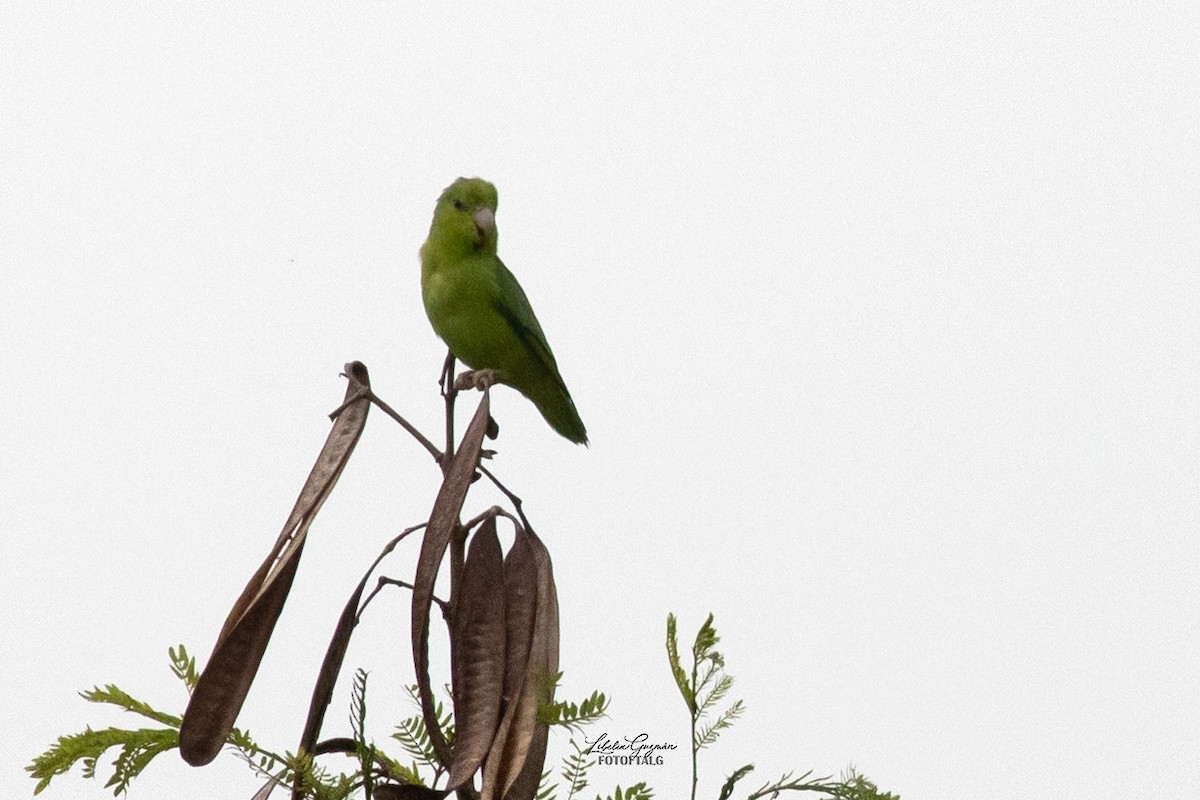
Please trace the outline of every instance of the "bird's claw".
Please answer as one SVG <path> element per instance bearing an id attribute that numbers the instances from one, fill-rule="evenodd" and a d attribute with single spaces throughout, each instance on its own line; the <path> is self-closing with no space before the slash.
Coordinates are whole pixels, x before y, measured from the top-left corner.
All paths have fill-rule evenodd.
<path id="1" fill-rule="evenodd" d="M 454 390 L 459 391 L 467 390 L 473 388 L 480 391 L 486 390 L 496 383 L 495 371 L 491 369 L 482 369 L 464 372 L 457 376 L 454 382 Z"/>

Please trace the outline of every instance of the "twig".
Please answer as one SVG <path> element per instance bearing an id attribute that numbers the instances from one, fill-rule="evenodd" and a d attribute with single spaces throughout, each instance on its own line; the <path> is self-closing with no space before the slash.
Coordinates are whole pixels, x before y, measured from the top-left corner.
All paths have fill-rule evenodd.
<path id="1" fill-rule="evenodd" d="M 360 390 L 329 414 L 331 420 L 336 419 L 346 408 L 365 397 L 410 433 L 431 455 L 434 459 L 440 463 L 442 459 L 442 455 L 435 445 L 414 426 L 401 416 L 384 401 L 376 395 L 370 387 L 359 384 Z M 351 381 L 357 383 L 353 376 L 343 373 L 341 375 Z"/>
<path id="2" fill-rule="evenodd" d="M 399 542 L 414 532 L 426 527 L 429 523 L 422 523 L 407 528 L 387 543 L 376 558 L 364 575 L 362 581 L 365 582 L 367 578 L 376 568 L 386 556 L 392 552 Z M 360 620 L 370 599 L 379 591 L 378 586 L 367 599 L 360 605 L 355 617 L 356 623 Z"/>
<path id="3" fill-rule="evenodd" d="M 333 421 L 347 408 L 360 400 L 364 397 L 373 397 L 371 389 L 358 383 L 360 389 L 347 399 L 333 411 L 329 413 L 328 417 Z M 357 383 L 353 377 L 344 373 L 339 375 Z"/>
<path id="4" fill-rule="evenodd" d="M 377 580 L 377 586 L 364 601 L 359 611 L 360 616 L 374 597 L 387 585 L 392 585 L 413 590 L 414 588 L 410 583 L 384 576 L 380 576 Z M 449 604 L 433 595 L 432 599 L 441 609 L 444 617 L 448 618 L 449 612 Z"/>
<path id="5" fill-rule="evenodd" d="M 453 374 L 455 359 L 453 352 L 448 350 L 439 381 L 441 385 L 441 393 L 444 399 L 446 416 L 445 423 L 446 444 L 445 455 L 441 462 L 443 472 L 447 474 L 454 452 L 454 407 L 457 391 L 454 385 Z"/>
<path id="6" fill-rule="evenodd" d="M 532 527 L 522 510 L 522 500 L 508 489 L 485 467 L 480 463 L 476 469 L 492 481 L 492 482 L 512 503 L 526 530 L 533 532 Z"/>
<path id="7" fill-rule="evenodd" d="M 313 752 L 314 756 L 333 754 L 353 755 L 357 751 L 358 745 L 353 738 L 345 737 L 337 737 L 324 740 L 316 745 Z M 376 753 L 373 760 L 374 765 L 379 769 L 381 775 L 387 779 L 404 781 L 402 776 L 392 772 L 390 764 L 380 754 Z"/>
<path id="8" fill-rule="evenodd" d="M 494 505 L 473 518 L 463 526 L 464 531 L 468 531 L 489 518 L 497 516 L 502 516 L 510 520 L 520 528 L 520 521 L 502 508 Z"/>

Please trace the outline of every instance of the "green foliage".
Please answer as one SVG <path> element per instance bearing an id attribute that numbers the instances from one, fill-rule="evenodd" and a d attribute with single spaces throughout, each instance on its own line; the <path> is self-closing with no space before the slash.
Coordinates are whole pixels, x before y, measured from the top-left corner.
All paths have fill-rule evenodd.
<path id="1" fill-rule="evenodd" d="M 691 799 L 695 800 L 698 784 L 698 756 L 700 751 L 715 744 L 721 732 L 728 729 L 746 710 L 741 700 L 736 700 L 723 711 L 716 713 L 716 708 L 727 696 L 733 685 L 733 678 L 724 672 L 725 658 L 715 647 L 720 641 L 710 614 L 697 632 L 692 647 L 692 662 L 689 671 L 680 661 L 676 621 L 674 614 L 668 614 L 666 645 L 669 665 L 678 690 L 689 711 L 691 726 L 692 788 Z M 797 791 L 816 792 L 837 800 L 901 800 L 898 796 L 878 793 L 876 786 L 852 770 L 841 781 L 831 782 L 830 778 L 809 779 L 811 771 L 795 779 L 788 772 L 776 781 L 764 785 L 746 796 L 747 800 L 776 797 L 783 792 Z M 746 764 L 729 775 L 720 789 L 717 800 L 730 800 L 739 782 L 755 770 L 754 764 Z"/>
<path id="2" fill-rule="evenodd" d="M 564 701 L 541 705 L 538 710 L 538 721 L 548 725 L 564 727 L 574 732 L 580 732 L 584 726 L 591 724 L 606 715 L 609 701 L 604 693 L 597 691 L 578 703 Z M 568 741 L 573 751 L 563 757 L 561 776 L 564 781 L 568 800 L 580 794 L 588 786 L 587 771 L 596 763 L 595 759 L 589 759 L 590 750 L 582 747 L 573 738 Z M 548 780 L 550 773 L 543 775 L 538 796 L 539 800 L 550 800 L 558 795 L 559 785 Z"/>
<path id="3" fill-rule="evenodd" d="M 843 776 L 840 791 L 836 796 L 841 800 L 900 800 L 900 796 L 887 792 L 880 792 L 877 786 L 851 767 Z"/>
<path id="4" fill-rule="evenodd" d="M 751 764 L 747 764 L 734 771 L 727 779 L 723 785 L 718 800 L 727 800 L 731 796 L 737 782 L 750 773 L 755 767 Z"/>
<path id="5" fill-rule="evenodd" d="M 667 618 L 667 639 L 666 644 L 668 655 L 669 664 L 678 689 L 691 713 L 695 714 L 695 698 L 687 674 L 682 668 L 679 657 L 676 632 L 677 628 L 677 620 L 672 612 Z"/>
<path id="6" fill-rule="evenodd" d="M 305 761 L 299 760 L 289 754 L 281 756 L 260 748 L 247 732 L 234 728 L 231 732 L 227 742 L 235 748 L 236 755 L 244 761 L 261 776 L 266 777 L 285 770 L 303 773 L 312 766 Z"/>
<path id="7" fill-rule="evenodd" d="M 747 800 L 760 800 L 760 798 L 774 798 L 784 791 L 800 791 L 821 792 L 835 798 L 844 798 L 843 791 L 845 787 L 840 783 L 830 783 L 828 777 L 808 781 L 811 771 L 793 780 L 792 773 L 786 773 L 775 782 L 766 784 L 747 796 Z M 752 765 L 748 765 L 750 770 L 754 769 Z"/>
<path id="8" fill-rule="evenodd" d="M 130 783 L 157 754 L 178 746 L 178 731 L 168 729 L 147 729 L 129 730 L 110 728 L 95 732 L 89 727 L 82 733 L 60 737 L 50 749 L 36 758 L 26 768 L 38 782 L 34 790 L 34 795 L 44 790 L 54 776 L 68 772 L 77 762 L 81 762 L 83 777 L 95 779 L 98 759 L 111 748 L 121 748 L 117 758 L 113 761 L 114 773 L 104 786 L 113 788 L 116 796 L 127 790 Z"/>
<path id="9" fill-rule="evenodd" d="M 677 623 L 674 614 L 668 614 L 666 647 L 670 667 L 678 689 L 689 711 L 691 731 L 692 800 L 695 800 L 698 783 L 698 755 L 700 750 L 714 745 L 720 735 L 744 712 L 744 705 L 740 699 L 712 718 L 715 707 L 726 697 L 733 685 L 733 678 L 724 672 L 724 656 L 715 648 L 720 640 L 713 625 L 714 616 L 710 613 L 696 634 L 692 648 L 692 661 L 689 673 L 680 662 L 677 638 Z M 735 772 L 722 791 L 732 792 L 733 784 L 742 776 Z M 730 795 L 724 793 L 722 800 Z"/>
<path id="10" fill-rule="evenodd" d="M 190 693 L 195 687 L 199 680 L 199 674 L 196 669 L 195 658 L 189 655 L 184 645 L 180 644 L 178 648 L 172 647 L 168 650 L 172 671 L 185 685 Z"/>
<path id="11" fill-rule="evenodd" d="M 81 696 L 90 702 L 113 706 L 159 723 L 166 727 L 129 730 L 115 727 L 99 730 L 88 727 L 81 733 L 61 737 L 48 750 L 36 757 L 26 769 L 37 782 L 33 794 L 43 791 L 55 776 L 67 773 L 76 763 L 80 765 L 83 778 L 96 778 L 100 758 L 109 750 L 117 747 L 118 753 L 112 764 L 114 770 L 104 786 L 114 788 L 114 796 L 126 792 L 132 782 L 157 755 L 178 747 L 181 718 L 158 710 L 130 695 L 115 685 L 110 684 L 83 692 Z M 260 776 L 290 784 L 299 777 L 299 783 L 309 795 L 320 800 L 342 800 L 357 787 L 349 776 L 330 777 L 327 772 L 316 766 L 310 756 L 279 755 L 258 746 L 247 732 L 234 728 L 227 739 L 238 755 Z M 198 680 L 194 658 L 181 646 L 169 649 L 170 669 L 190 692 Z M 365 715 L 365 699 L 361 710 Z M 362 686 L 365 693 L 365 677 Z"/>
<path id="12" fill-rule="evenodd" d="M 713 616 L 711 612 L 697 634 L 692 648 L 693 664 L 690 684 L 694 724 L 693 729 L 693 747 L 698 750 L 713 745 L 722 731 L 728 729 L 745 710 L 741 699 L 737 701 L 711 721 L 701 723 L 725 697 L 732 687 L 734 679 L 724 672 L 724 656 L 714 648 L 720 640 L 713 625 Z"/>
<path id="13" fill-rule="evenodd" d="M 180 726 L 182 718 L 158 711 L 147 704 L 135 699 L 114 685 L 110 684 L 103 688 L 95 687 L 91 690 L 80 693 L 82 697 L 90 702 L 113 705 L 176 729 Z"/>
<path id="14" fill-rule="evenodd" d="M 310 754 L 303 753 L 298 756 L 288 756 L 290 771 L 284 776 L 265 776 L 274 778 L 281 783 L 297 783 L 305 797 L 321 798 L 319 800 L 340 800 L 348 795 L 340 792 L 325 770 L 318 765 Z"/>
<path id="15" fill-rule="evenodd" d="M 26 769 L 38 782 L 33 793 L 44 791 L 54 776 L 68 772 L 76 763 L 80 764 L 84 777 L 95 779 L 99 760 L 109 750 L 117 747 L 118 753 L 113 762 L 113 773 L 104 786 L 114 788 L 114 794 L 122 794 L 155 756 L 178 746 L 179 717 L 158 711 L 148 704 L 134 698 L 114 685 L 108 684 L 104 688 L 96 687 L 80 695 L 89 702 L 111 705 L 167 726 L 163 728 L 143 728 L 134 730 L 111 728 L 97 731 L 88 727 L 81 733 L 61 737 L 46 752 L 36 757 Z M 177 660 L 172 650 L 172 662 Z"/>
<path id="16" fill-rule="evenodd" d="M 786 773 L 776 781 L 764 785 L 747 796 L 747 800 L 772 800 L 785 791 L 801 791 L 823 793 L 826 797 L 838 800 L 900 800 L 899 796 L 888 793 L 879 794 L 875 785 L 852 770 L 839 781 L 831 782 L 829 778 L 810 779 L 811 771 L 797 778 L 793 778 L 791 773 Z M 719 800 L 728 800 L 732 795 L 736 783 L 755 769 L 753 765 L 745 765 L 729 776 L 719 795 Z"/>
<path id="17" fill-rule="evenodd" d="M 608 707 L 608 699 L 604 693 L 596 691 L 579 703 L 560 701 L 541 705 L 538 710 L 538 721 L 550 725 L 562 726 L 574 732 L 578 732 L 585 726 L 593 723 L 606 715 Z"/>
<path id="18" fill-rule="evenodd" d="M 426 785 L 433 785 L 444 770 L 433 746 L 422 714 L 418 713 L 403 720 L 398 724 L 391 738 L 397 741 L 413 762 L 408 774 L 419 775 L 422 767 L 432 771 L 433 779 Z M 454 726 L 452 713 L 447 711 L 442 701 L 435 701 L 435 714 L 439 725 L 448 741 L 453 741 Z M 420 708 L 419 690 L 416 684 L 404 687 L 413 702 Z M 412 783 L 424 783 L 419 780 L 407 780 Z"/>
<path id="19" fill-rule="evenodd" d="M 567 800 L 583 792 L 587 785 L 587 770 L 596 764 L 596 760 L 588 758 L 591 750 L 578 746 L 580 745 L 572 738 L 569 743 L 574 751 L 563 758 L 563 768 L 561 774 L 568 788 Z M 548 787 L 548 789 L 558 787 Z"/>
<path id="20" fill-rule="evenodd" d="M 692 722 L 692 747 L 695 752 L 716 743 L 721 732 L 729 728 L 745 709 L 743 702 L 738 699 L 713 719 L 707 720 L 717 704 L 723 700 L 732 688 L 734 679 L 724 672 L 724 657 L 715 647 L 720 640 L 713 625 L 713 615 L 710 614 L 697 633 L 692 648 L 692 661 L 690 675 L 680 662 L 677 639 L 677 623 L 674 615 L 669 613 L 667 624 L 667 648 L 669 664 L 678 689 L 688 708 Z"/>
<path id="21" fill-rule="evenodd" d="M 420 712 L 401 721 L 391 735 L 411 762 L 407 766 L 392 758 L 366 739 L 368 673 L 359 669 L 353 680 L 349 719 L 352 736 L 341 749 L 358 761 L 354 772 L 333 774 L 309 754 L 277 753 L 261 748 L 247 732 L 235 728 L 227 738 L 232 750 L 261 777 L 287 787 L 298 786 L 304 796 L 319 800 L 345 800 L 373 786 L 379 779 L 433 787 L 445 772 L 434 750 Z M 120 796 L 155 757 L 178 746 L 179 717 L 160 711 L 111 684 L 80 693 L 84 699 L 128 711 L 159 724 L 158 728 L 92 730 L 61 737 L 25 769 L 38 781 L 33 794 L 38 794 L 56 777 L 79 763 L 84 778 L 96 778 L 99 761 L 108 750 L 117 749 L 113 770 L 105 785 Z M 672 613 L 667 620 L 667 652 L 673 678 L 689 712 L 692 729 L 693 800 L 696 796 L 698 753 L 712 745 L 746 710 L 739 699 L 718 710 L 731 691 L 734 679 L 724 672 L 726 658 L 716 649 L 720 641 L 710 614 L 695 636 L 689 666 L 680 662 L 677 638 L 677 621 Z M 840 780 L 810 779 L 811 771 L 795 779 L 790 772 L 744 796 L 748 800 L 766 800 L 787 792 L 816 792 L 831 800 L 900 800 L 898 795 L 880 791 L 876 785 L 851 768 Z M 560 769 L 561 782 L 550 782 L 551 772 L 544 773 L 537 800 L 555 800 L 565 791 L 564 800 L 577 800 L 588 787 L 588 773 L 597 761 L 572 738 Z M 598 690 L 580 701 L 557 701 L 538 708 L 538 721 L 574 732 L 606 715 L 610 699 Z M 169 649 L 170 669 L 190 692 L 198 680 L 195 660 L 182 645 Z M 643 781 L 600 797 L 596 800 L 652 800 L 652 791 Z M 755 769 L 748 763 L 726 777 L 716 800 L 731 800 L 739 784 Z M 454 715 L 439 701 L 435 703 L 436 721 L 449 742 L 454 740 Z M 405 689 L 419 708 L 419 695 L 416 685 Z"/>
<path id="22" fill-rule="evenodd" d="M 598 794 L 596 800 L 652 800 L 652 792 L 643 781 L 630 786 L 623 791 L 618 785 L 613 793 L 605 798 L 601 798 Z"/>

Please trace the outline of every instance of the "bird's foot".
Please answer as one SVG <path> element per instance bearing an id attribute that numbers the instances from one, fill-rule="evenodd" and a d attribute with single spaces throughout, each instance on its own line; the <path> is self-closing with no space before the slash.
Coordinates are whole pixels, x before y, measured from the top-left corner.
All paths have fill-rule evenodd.
<path id="1" fill-rule="evenodd" d="M 464 372 L 457 376 L 454 383 L 454 390 L 461 391 L 473 388 L 480 391 L 486 390 L 496 383 L 495 371 L 491 369 L 483 369 Z"/>

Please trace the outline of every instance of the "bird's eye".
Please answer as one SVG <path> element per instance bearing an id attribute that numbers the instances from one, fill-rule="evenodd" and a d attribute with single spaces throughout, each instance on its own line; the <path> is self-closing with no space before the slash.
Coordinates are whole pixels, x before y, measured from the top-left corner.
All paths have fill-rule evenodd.
<path id="1" fill-rule="evenodd" d="M 453 203 L 454 207 L 459 211 L 466 211 L 467 209 L 466 205 L 460 200 L 455 200 Z"/>

